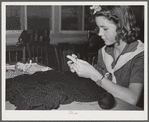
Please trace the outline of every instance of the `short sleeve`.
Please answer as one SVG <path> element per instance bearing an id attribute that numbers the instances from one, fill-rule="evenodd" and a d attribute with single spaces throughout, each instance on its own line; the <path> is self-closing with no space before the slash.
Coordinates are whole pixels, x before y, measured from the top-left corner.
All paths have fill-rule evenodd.
<path id="1" fill-rule="evenodd" d="M 144 52 L 141 53 L 134 58 L 132 62 L 131 68 L 131 72 L 130 81 L 128 82 L 133 83 L 140 83 L 144 84 Z"/>

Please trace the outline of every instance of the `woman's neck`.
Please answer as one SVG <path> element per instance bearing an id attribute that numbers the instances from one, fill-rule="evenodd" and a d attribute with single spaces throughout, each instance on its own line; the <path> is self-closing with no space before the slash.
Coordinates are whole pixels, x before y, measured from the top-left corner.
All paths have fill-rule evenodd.
<path id="1" fill-rule="evenodd" d="M 121 40 L 119 44 L 117 43 L 114 44 L 114 51 L 115 61 L 117 59 L 125 47 L 126 46 L 126 42 L 122 41 Z"/>

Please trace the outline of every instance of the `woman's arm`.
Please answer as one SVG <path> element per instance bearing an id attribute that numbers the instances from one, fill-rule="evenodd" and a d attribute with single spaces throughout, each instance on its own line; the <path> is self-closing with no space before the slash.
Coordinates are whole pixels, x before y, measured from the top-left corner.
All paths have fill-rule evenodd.
<path id="1" fill-rule="evenodd" d="M 130 83 L 128 87 L 124 87 L 116 84 L 105 78 L 102 80 L 102 84 L 101 88 L 102 87 L 108 91 L 109 92 L 113 94 L 114 96 L 119 98 L 130 103 L 135 105 L 138 101 L 140 97 L 143 87 L 144 77 L 144 61 L 143 54 L 140 53 L 140 54 L 133 59 L 131 65 L 130 69 L 131 69 L 130 77 L 129 82 Z M 90 78 L 96 82 L 99 79 L 101 79 L 101 74 L 96 72 L 96 74 Z"/>
<path id="2" fill-rule="evenodd" d="M 131 104 L 136 105 L 136 104 L 138 101 L 140 97 L 143 86 L 143 84 L 139 83 L 131 83 L 128 88 L 126 87 L 121 86 L 116 84 L 105 78 L 102 79 L 102 83 L 101 87 L 108 91 L 110 93 L 115 97 L 119 98 Z M 96 78 L 94 74 L 94 78 L 90 78 L 96 82 L 99 79 L 101 79 L 100 73 L 99 75 L 96 75 Z"/>
<path id="3" fill-rule="evenodd" d="M 136 105 L 137 102 L 140 96 L 143 86 L 143 84 L 139 83 L 140 82 L 136 83 L 131 81 L 129 87 L 124 87 L 116 84 L 109 80 L 105 78 L 101 79 L 103 78 L 101 77 L 104 77 L 92 66 L 87 62 L 79 59 L 76 62 L 73 58 L 69 57 L 67 57 L 73 61 L 68 61 L 68 63 L 69 67 L 73 69 L 73 72 L 76 72 L 78 76 L 82 77 L 89 78 L 96 82 L 99 80 L 102 79 L 102 80 L 102 84 L 101 87 L 102 87 L 110 93 L 115 97 L 119 98 L 129 103 Z M 136 77 L 139 76 L 138 73 L 141 74 L 142 70 L 139 71 L 137 70 L 131 74 L 134 74 L 130 78 L 134 80 L 136 78 L 132 78 L 132 77 Z M 140 63 L 136 63 L 136 65 L 133 65 L 135 68 L 140 69 L 140 68 L 136 66 L 140 65 Z M 74 62 L 76 63 L 73 63 Z"/>

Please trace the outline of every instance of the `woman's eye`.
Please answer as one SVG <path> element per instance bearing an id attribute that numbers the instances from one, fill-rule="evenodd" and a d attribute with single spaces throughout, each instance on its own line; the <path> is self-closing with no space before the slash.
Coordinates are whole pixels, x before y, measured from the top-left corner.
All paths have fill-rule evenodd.
<path id="1" fill-rule="evenodd" d="M 103 29 L 106 30 L 108 30 L 108 28 Z"/>

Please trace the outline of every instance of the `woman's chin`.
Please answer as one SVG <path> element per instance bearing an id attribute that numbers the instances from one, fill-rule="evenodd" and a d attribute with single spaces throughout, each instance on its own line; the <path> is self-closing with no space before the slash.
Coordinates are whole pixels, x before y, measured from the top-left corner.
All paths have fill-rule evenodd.
<path id="1" fill-rule="evenodd" d="M 105 41 L 105 45 L 109 46 L 113 46 L 115 44 L 111 43 L 113 44 L 107 42 L 107 44 Z"/>
<path id="2" fill-rule="evenodd" d="M 105 45 L 109 46 L 113 44 L 106 42 L 108 41 L 105 41 Z"/>

